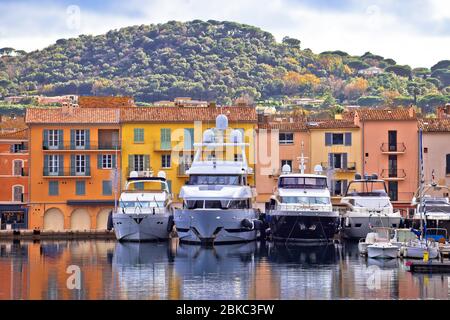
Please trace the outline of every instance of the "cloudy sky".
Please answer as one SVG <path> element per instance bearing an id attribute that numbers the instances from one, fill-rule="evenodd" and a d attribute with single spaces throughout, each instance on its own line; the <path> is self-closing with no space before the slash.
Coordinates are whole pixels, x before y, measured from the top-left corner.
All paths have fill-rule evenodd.
<path id="1" fill-rule="evenodd" d="M 280 41 L 285 35 L 302 40 L 302 48 L 310 48 L 315 52 L 340 49 L 359 56 L 367 51 L 395 59 L 400 64 L 409 64 L 415 67 L 423 66 L 430 67 L 439 60 L 450 59 L 450 1 L 446 0 L 147 0 L 118 0 L 102 1 L 68 0 L 53 1 L 49 0 L 0 0 L 0 48 L 6 46 L 29 51 L 46 47 L 61 38 L 73 37 L 82 34 L 100 34 L 112 29 L 139 24 L 162 23 L 172 20 L 187 21 L 195 19 L 229 20 L 254 25 L 272 33 Z"/>

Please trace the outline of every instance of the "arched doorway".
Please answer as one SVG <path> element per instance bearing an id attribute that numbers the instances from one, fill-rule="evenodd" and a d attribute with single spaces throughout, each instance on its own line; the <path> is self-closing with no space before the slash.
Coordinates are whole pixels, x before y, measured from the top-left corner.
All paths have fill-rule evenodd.
<path id="1" fill-rule="evenodd" d="M 112 210 L 110 209 L 101 209 L 97 215 L 97 220 L 96 229 L 99 230 L 103 230 L 107 229 L 107 224 L 109 212 Z"/>
<path id="2" fill-rule="evenodd" d="M 51 208 L 44 213 L 44 225 L 43 229 L 46 230 L 50 230 L 57 231 L 64 230 L 64 216 L 60 209 L 55 208 Z"/>
<path id="3" fill-rule="evenodd" d="M 76 209 L 76 210 L 72 212 L 71 219 L 71 225 L 70 229 L 73 230 L 87 230 L 91 229 L 91 221 L 90 216 L 87 210 L 85 209 Z"/>

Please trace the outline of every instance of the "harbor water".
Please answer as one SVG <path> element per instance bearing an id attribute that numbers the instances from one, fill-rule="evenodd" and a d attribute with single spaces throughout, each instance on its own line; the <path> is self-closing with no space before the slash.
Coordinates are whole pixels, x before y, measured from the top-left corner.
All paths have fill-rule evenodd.
<path id="1" fill-rule="evenodd" d="M 105 240 L 78 241 L 0 242 L 0 299 L 218 299 L 222 300 L 243 299 L 448 299 L 450 295 L 449 276 L 436 274 L 430 275 L 417 275 L 406 271 L 404 260 L 396 259 L 385 261 L 367 259 L 359 255 L 356 242 L 315 247 L 253 242 L 244 244 L 224 245 L 209 248 L 180 244 L 175 241 L 160 243 L 121 243 Z"/>

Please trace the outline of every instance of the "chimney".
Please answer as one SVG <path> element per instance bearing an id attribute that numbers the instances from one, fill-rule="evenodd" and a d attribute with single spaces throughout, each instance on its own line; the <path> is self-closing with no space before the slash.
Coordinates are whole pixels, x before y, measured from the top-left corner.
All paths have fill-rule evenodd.
<path id="1" fill-rule="evenodd" d="M 415 117 L 415 110 L 413 106 L 409 107 L 408 111 L 409 115 L 411 118 Z"/>
<path id="2" fill-rule="evenodd" d="M 335 120 L 342 120 L 343 118 L 342 114 L 340 114 L 336 113 L 334 117 Z"/>
<path id="3" fill-rule="evenodd" d="M 65 114 L 69 114 L 69 115 L 73 114 L 73 107 L 70 103 L 66 102 L 63 102 L 62 105 L 62 113 Z"/>

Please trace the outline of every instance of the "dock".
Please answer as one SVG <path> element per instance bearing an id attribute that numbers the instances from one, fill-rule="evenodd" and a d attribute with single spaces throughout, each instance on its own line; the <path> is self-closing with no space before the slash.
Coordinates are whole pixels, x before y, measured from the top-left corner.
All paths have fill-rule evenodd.
<path id="1" fill-rule="evenodd" d="M 450 262 L 431 261 L 431 260 L 428 262 L 421 262 L 423 261 L 411 262 L 409 265 L 409 271 L 413 273 L 450 273 Z"/>
<path id="2" fill-rule="evenodd" d="M 76 240 L 99 239 L 115 239 L 115 235 L 113 231 L 103 230 L 78 230 L 80 231 L 70 230 L 55 231 L 49 230 L 0 230 L 0 240 Z"/>

